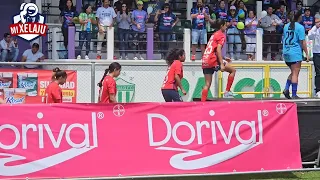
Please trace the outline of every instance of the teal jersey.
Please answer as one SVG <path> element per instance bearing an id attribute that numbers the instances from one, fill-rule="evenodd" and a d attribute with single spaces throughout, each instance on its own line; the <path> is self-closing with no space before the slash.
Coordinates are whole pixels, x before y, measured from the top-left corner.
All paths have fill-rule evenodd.
<path id="1" fill-rule="evenodd" d="M 284 57 L 298 57 L 296 58 L 284 58 L 286 62 L 293 62 L 297 61 L 297 58 L 301 60 L 302 60 L 302 47 L 300 42 L 304 40 L 305 40 L 305 28 L 300 24 L 299 23 L 295 22 L 295 27 L 292 31 L 290 28 L 290 23 L 289 23 L 284 26 L 283 39 L 283 53 Z"/>

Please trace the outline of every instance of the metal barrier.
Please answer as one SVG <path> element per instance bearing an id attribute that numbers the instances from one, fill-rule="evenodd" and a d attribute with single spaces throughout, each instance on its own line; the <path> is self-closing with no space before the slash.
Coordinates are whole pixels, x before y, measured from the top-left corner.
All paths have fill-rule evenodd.
<path id="1" fill-rule="evenodd" d="M 272 97 L 276 98 L 280 98 L 283 89 L 280 85 L 284 85 L 285 81 L 278 82 L 278 76 L 281 74 L 285 80 L 290 73 L 281 73 L 282 72 L 288 71 L 288 67 L 284 63 L 280 62 L 266 63 L 257 63 L 243 62 L 240 64 L 236 63 L 232 64 L 237 70 L 236 78 L 244 77 L 237 82 L 236 79 L 234 85 L 234 90 L 235 98 L 243 98 L 243 95 L 246 95 L 245 97 L 251 97 L 247 95 L 252 95 L 259 99 L 262 98 L 268 98 Z M 312 71 L 313 66 L 309 63 L 303 63 L 301 68 L 300 79 L 304 79 L 305 81 L 299 80 L 299 88 L 298 94 L 300 94 L 304 97 L 312 97 L 313 85 L 312 77 L 313 69 Z M 223 93 L 224 93 L 223 86 L 226 81 L 227 77 L 227 73 L 219 72 L 218 78 L 219 80 L 219 96 L 217 97 L 222 97 Z M 241 91 L 247 87 L 254 87 L 254 91 Z M 257 72 L 252 73 L 252 70 L 256 70 L 262 72 L 260 77 Z M 250 70 L 252 75 L 251 74 L 247 79 L 246 74 L 250 74 Z"/>
<path id="2" fill-rule="evenodd" d="M 161 86 L 167 71 L 167 64 L 162 60 L 153 60 L 155 61 L 145 60 L 136 61 L 128 60 L 121 60 L 122 70 L 121 75 L 116 79 L 118 91 L 117 98 L 118 102 L 126 103 L 127 102 L 164 102 L 163 98 L 161 94 Z M 237 67 L 237 72 L 232 89 L 236 95 L 235 98 L 279 98 L 284 87 L 288 74 L 290 73 L 288 68 L 281 62 L 249 62 L 243 62 L 235 63 L 234 66 Z M 50 61 L 34 63 L 10 62 L 1 62 L 0 66 L 7 66 L 8 69 L 13 68 L 9 65 L 42 65 L 43 69 L 50 70 L 58 66 L 62 70 L 73 70 L 77 72 L 77 103 L 97 102 L 97 96 L 99 89 L 97 85 L 103 75 L 105 70 L 112 61 L 86 60 L 57 60 L 55 61 Z M 182 80 L 182 84 L 188 95 L 182 97 L 184 101 L 193 101 L 194 98 L 200 98 L 203 85 L 204 85 L 204 79 L 201 67 L 201 62 L 184 62 L 184 77 Z M 313 92 L 312 73 L 312 63 L 303 63 L 300 77 L 298 93 L 302 95 L 301 97 L 311 97 Z M 221 97 L 228 73 L 218 73 L 214 75 L 212 86 L 208 98 Z"/>

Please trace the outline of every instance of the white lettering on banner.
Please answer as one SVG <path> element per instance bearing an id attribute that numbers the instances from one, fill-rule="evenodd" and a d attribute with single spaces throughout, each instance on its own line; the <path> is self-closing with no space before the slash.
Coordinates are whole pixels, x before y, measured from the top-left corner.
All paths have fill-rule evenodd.
<path id="1" fill-rule="evenodd" d="M 65 151 L 34 161 L 16 165 L 5 165 L 8 163 L 20 160 L 28 159 L 26 157 L 14 154 L 4 153 L 0 153 L 0 176 L 18 176 L 36 172 L 56 165 L 66 161 L 72 159 L 97 147 L 98 147 L 98 137 L 96 117 L 97 117 L 96 113 L 92 111 L 91 124 L 92 128 L 92 132 L 90 134 L 89 128 L 89 124 L 83 124 L 75 123 L 68 126 L 67 124 L 62 124 L 57 139 L 54 138 L 51 128 L 48 124 L 21 124 L 21 134 L 19 128 L 13 125 L 9 124 L 4 124 L 0 126 L 0 132 L 5 129 L 13 131 L 15 138 L 14 142 L 9 145 L 5 145 L 0 142 L 0 149 L 4 149 L 9 150 L 16 148 L 20 143 L 21 138 L 22 140 L 22 149 L 28 149 L 28 144 L 27 137 L 31 133 L 27 131 L 30 130 L 34 132 L 38 132 L 39 142 L 39 148 L 44 148 L 45 143 L 44 138 L 44 133 L 47 133 L 52 144 L 55 148 L 59 148 L 64 136 L 66 141 L 70 146 L 71 148 Z M 74 128 L 79 128 L 83 131 L 84 135 L 84 140 L 80 143 L 74 143 L 71 138 L 71 133 Z M 90 136 L 92 136 L 93 141 L 93 145 L 90 147 Z M 38 113 L 38 118 L 42 119 L 43 115 L 42 113 Z"/>
<path id="2" fill-rule="evenodd" d="M 75 82 L 68 82 L 68 80 L 65 84 L 61 85 L 58 85 L 62 88 L 67 89 L 74 89 L 75 87 Z M 39 85 L 40 83 L 40 88 L 45 89 L 43 88 L 47 88 L 47 87 L 50 83 L 50 81 L 40 81 Z"/>
<path id="3" fill-rule="evenodd" d="M 172 126 L 168 118 L 160 114 L 148 114 L 148 122 L 149 144 L 151 146 L 162 146 L 156 148 L 157 150 L 161 150 L 178 151 L 182 152 L 171 157 L 170 162 L 171 166 L 178 169 L 185 170 L 191 170 L 204 168 L 215 165 L 230 159 L 243 153 L 249 150 L 258 145 L 263 143 L 263 137 L 262 114 L 261 110 L 257 110 L 257 120 L 253 121 L 242 120 L 240 121 L 231 121 L 230 125 L 229 130 L 223 128 L 220 121 L 195 121 L 195 128 L 191 123 L 184 121 L 178 122 Z M 202 126 L 208 129 L 211 128 L 212 142 L 213 144 L 217 144 L 217 133 L 220 133 L 222 137 L 225 144 L 230 144 L 231 139 L 234 137 L 240 144 L 235 147 L 204 157 L 198 159 L 190 160 L 184 160 L 185 158 L 193 156 L 202 154 L 202 152 L 180 148 L 166 147 L 163 146 L 170 141 L 171 137 L 178 145 L 184 146 L 189 145 L 195 142 L 200 145 L 203 142 L 202 137 Z M 154 141 L 153 125 L 153 121 L 156 119 L 161 120 L 165 124 L 166 128 L 166 134 L 165 138 L 160 141 Z M 178 128 L 182 126 L 187 127 L 190 131 L 190 137 L 188 140 L 184 141 L 178 138 Z M 242 139 L 240 132 L 240 128 L 243 126 L 248 126 L 251 130 L 251 135 L 249 139 Z M 256 121 L 258 124 L 258 132 L 256 129 Z M 212 116 L 216 114 L 208 113 Z M 257 134 L 258 136 L 258 142 L 257 139 Z"/>

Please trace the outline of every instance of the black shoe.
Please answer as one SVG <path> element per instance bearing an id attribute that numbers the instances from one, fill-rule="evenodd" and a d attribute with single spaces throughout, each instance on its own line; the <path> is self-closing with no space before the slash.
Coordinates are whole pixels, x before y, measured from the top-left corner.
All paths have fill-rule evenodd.
<path id="1" fill-rule="evenodd" d="M 296 95 L 297 96 L 292 96 L 292 99 L 302 99 L 300 97 Z"/>
<path id="2" fill-rule="evenodd" d="M 291 99 L 289 90 L 285 90 L 284 89 L 283 94 L 287 99 Z"/>

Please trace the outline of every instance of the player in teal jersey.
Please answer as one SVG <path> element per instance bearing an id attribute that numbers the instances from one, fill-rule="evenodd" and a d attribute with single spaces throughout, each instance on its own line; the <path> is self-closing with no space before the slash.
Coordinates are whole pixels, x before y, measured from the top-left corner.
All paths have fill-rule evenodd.
<path id="1" fill-rule="evenodd" d="M 301 63 L 303 60 L 303 54 L 302 50 L 307 54 L 308 54 L 307 49 L 307 47 L 305 39 L 305 29 L 300 23 L 302 14 L 299 12 L 293 17 L 291 17 L 290 23 L 286 24 L 284 28 L 283 39 L 283 57 L 287 66 L 290 68 L 291 72 L 289 76 L 288 77 L 285 88 L 283 92 L 284 96 L 289 99 L 296 99 L 300 98 L 297 95 L 298 78 L 301 67 Z M 290 94 L 289 89 L 291 85 L 292 87 L 292 97 L 290 97 Z M 307 55 L 306 60 L 308 63 L 309 59 L 309 55 Z"/>

